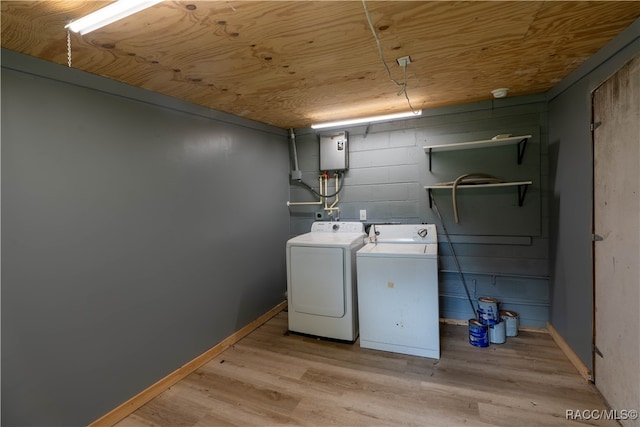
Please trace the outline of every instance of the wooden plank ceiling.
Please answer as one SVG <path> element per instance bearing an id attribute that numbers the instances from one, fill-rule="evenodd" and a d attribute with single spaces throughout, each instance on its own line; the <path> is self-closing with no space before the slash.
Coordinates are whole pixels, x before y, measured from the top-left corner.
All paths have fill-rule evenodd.
<path id="1" fill-rule="evenodd" d="M 408 111 L 408 102 L 400 87 L 406 81 L 406 93 L 413 108 L 428 108 L 492 99 L 491 89 L 510 87 L 509 96 L 540 93 L 550 89 L 640 16 L 640 1 L 605 2 L 561 1 L 472 2 L 444 1 L 366 1 L 366 5 L 394 84 L 386 72 L 362 1 L 167 1 L 84 36 L 72 34 L 72 67 L 225 112 L 285 128 L 299 128 L 323 121 Z M 2 47 L 67 66 L 66 23 L 109 4 L 107 1 L 1 1 Z M 394 59 L 409 55 L 412 60 L 405 75 Z"/>

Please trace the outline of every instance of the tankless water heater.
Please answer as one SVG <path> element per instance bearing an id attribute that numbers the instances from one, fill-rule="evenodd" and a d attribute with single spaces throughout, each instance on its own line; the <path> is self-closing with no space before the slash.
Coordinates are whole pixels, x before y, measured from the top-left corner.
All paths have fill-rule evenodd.
<path id="1" fill-rule="evenodd" d="M 330 133 L 323 133 L 319 135 L 320 143 L 320 171 L 343 171 L 348 170 L 348 133 L 345 131 L 337 131 Z"/>

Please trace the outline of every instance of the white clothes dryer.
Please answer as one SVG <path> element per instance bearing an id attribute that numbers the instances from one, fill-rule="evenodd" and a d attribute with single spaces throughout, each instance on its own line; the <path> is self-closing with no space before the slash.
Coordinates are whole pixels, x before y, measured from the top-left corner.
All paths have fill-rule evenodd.
<path id="1" fill-rule="evenodd" d="M 356 340 L 359 332 L 358 321 L 356 282 L 356 251 L 363 247 L 366 237 L 363 224 L 358 222 L 313 222 L 310 232 L 290 239 L 286 245 L 288 317 L 289 331 L 351 342 Z"/>
<path id="2" fill-rule="evenodd" d="M 370 225 L 368 243 L 357 253 L 358 303 L 361 347 L 439 359 L 440 355 L 437 244 L 437 232 L 434 224 L 401 224 L 399 225 Z"/>

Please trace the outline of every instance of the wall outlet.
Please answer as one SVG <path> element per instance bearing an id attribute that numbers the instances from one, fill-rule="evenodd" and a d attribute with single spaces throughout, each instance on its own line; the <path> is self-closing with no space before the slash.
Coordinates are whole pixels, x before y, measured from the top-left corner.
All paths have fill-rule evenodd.
<path id="1" fill-rule="evenodd" d="M 361 222 L 362 221 L 366 221 L 367 219 L 367 214 L 366 210 L 360 210 L 359 213 Z"/>

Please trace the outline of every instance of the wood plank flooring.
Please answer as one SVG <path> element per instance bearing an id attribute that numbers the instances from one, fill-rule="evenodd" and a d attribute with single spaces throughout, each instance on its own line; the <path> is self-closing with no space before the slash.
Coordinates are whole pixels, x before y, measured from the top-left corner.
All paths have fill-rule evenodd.
<path id="1" fill-rule="evenodd" d="M 441 359 L 437 360 L 360 348 L 358 344 L 345 344 L 287 333 L 287 312 L 283 311 L 229 349 L 117 424 L 118 427 L 159 426 L 265 426 L 288 425 L 313 426 L 564 426 L 590 425 L 617 426 L 615 421 L 566 420 L 566 410 L 606 409 L 605 403 L 594 386 L 585 382 L 547 333 L 523 332 L 517 337 L 508 338 L 505 344 L 480 349 L 469 345 L 467 326 L 441 325 Z"/>

